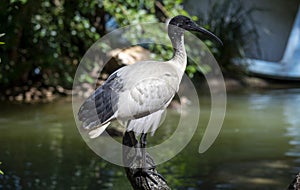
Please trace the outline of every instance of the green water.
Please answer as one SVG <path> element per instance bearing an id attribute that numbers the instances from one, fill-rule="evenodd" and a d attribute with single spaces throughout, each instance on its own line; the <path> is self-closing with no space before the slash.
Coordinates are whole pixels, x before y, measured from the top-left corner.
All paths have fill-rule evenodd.
<path id="1" fill-rule="evenodd" d="M 211 190 L 224 189 L 257 189 L 268 190 L 285 189 L 292 179 L 296 172 L 300 170 L 300 90 L 294 89 L 292 90 L 276 90 L 256 92 L 242 92 L 228 94 L 227 112 L 222 130 L 216 141 L 210 149 L 203 154 L 199 154 L 198 149 L 203 133 L 203 127 L 207 123 L 210 109 L 209 96 L 203 95 L 201 99 L 201 118 L 199 128 L 191 141 L 185 149 L 175 157 L 167 162 L 158 166 L 158 170 L 166 179 L 172 189 L 207 189 Z M 112 164 L 98 157 L 85 143 L 78 132 L 74 121 L 71 101 L 67 99 L 61 99 L 52 103 L 35 105 L 13 104 L 4 102 L 0 102 L 0 159 L 1 163 L 0 167 L 6 175 L 0 176 L 0 190 L 15 189 L 41 189 L 45 190 L 56 189 L 111 189 L 122 190 L 131 189 L 124 172 L 123 168 Z M 167 138 L 173 129 L 171 124 L 160 128 L 154 137 L 148 137 L 150 145 Z M 175 121 L 178 116 L 177 111 L 169 111 L 165 122 Z"/>

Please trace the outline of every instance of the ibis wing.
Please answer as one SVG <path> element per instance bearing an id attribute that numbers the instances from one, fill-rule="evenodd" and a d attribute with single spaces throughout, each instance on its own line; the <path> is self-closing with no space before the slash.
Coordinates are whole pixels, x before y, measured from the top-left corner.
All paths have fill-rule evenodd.
<path id="1" fill-rule="evenodd" d="M 117 73 L 113 73 L 108 79 L 102 86 L 95 90 L 95 91 L 82 105 L 79 110 L 78 115 L 79 120 L 83 122 L 82 128 L 86 129 L 91 129 L 105 124 L 112 119 L 117 108 L 117 103 L 119 98 L 118 93 L 122 88 L 122 81 L 118 78 Z"/>
<path id="2" fill-rule="evenodd" d="M 160 78 L 153 78 L 149 77 L 141 80 L 142 81 L 136 81 L 127 92 L 125 92 L 121 95 L 119 99 L 118 110 L 118 117 L 121 118 L 135 119 L 149 115 L 159 110 L 166 108 L 175 94 L 177 89 L 169 83 L 169 81 L 162 77 Z"/>

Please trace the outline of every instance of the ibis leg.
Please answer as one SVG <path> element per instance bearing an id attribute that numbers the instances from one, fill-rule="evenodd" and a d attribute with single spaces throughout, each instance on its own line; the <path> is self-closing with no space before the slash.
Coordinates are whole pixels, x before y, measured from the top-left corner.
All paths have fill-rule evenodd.
<path id="1" fill-rule="evenodd" d="M 142 167 L 141 168 L 145 169 L 146 167 L 146 154 L 145 150 L 147 142 L 146 143 L 147 139 L 146 141 L 147 135 L 147 133 L 142 133 L 140 139 L 140 145 L 141 151 L 142 161 L 141 159 L 142 163 L 141 162 L 142 166 L 141 164 Z"/>
<path id="2" fill-rule="evenodd" d="M 156 184 L 157 183 L 156 180 L 151 176 L 155 175 L 162 179 L 162 180 L 166 182 L 166 181 L 161 174 L 157 173 L 158 172 L 153 172 L 155 168 L 155 166 L 153 165 L 147 166 L 147 162 L 146 149 L 145 150 L 147 143 L 147 133 L 142 133 L 140 139 L 140 149 L 139 147 L 141 158 L 141 166 L 139 170 L 137 171 L 135 175 L 138 175 L 146 177 L 146 179 L 149 178 L 152 182 Z"/>
<path id="3" fill-rule="evenodd" d="M 154 161 L 151 157 L 146 151 L 146 144 L 147 144 L 146 140 L 147 134 L 141 134 L 140 141 L 139 143 L 136 139 L 133 131 L 129 131 L 124 134 L 123 144 L 126 145 L 123 149 L 123 161 L 128 167 L 125 168 L 127 176 L 131 183 L 134 189 L 144 189 L 148 190 L 152 189 L 154 183 L 158 187 L 167 187 L 167 183 L 163 176 L 159 174 L 156 170 Z M 135 153 L 132 154 L 133 149 Z M 169 189 L 168 187 L 164 189 Z"/>

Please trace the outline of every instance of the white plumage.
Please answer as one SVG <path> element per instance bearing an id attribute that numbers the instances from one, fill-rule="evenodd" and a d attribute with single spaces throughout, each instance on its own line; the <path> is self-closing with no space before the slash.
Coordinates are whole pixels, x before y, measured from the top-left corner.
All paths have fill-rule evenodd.
<path id="1" fill-rule="evenodd" d="M 151 61 L 146 61 L 144 62 L 140 62 L 127 66 L 121 68 L 111 75 L 115 77 L 112 82 L 108 78 L 109 87 L 116 93 L 111 93 L 111 90 L 105 90 L 106 95 L 100 98 L 105 99 L 117 100 L 115 102 L 104 101 L 107 102 L 97 106 L 97 99 L 94 99 L 94 93 L 87 101 L 91 108 L 96 110 L 92 112 L 91 111 L 87 112 L 86 119 L 93 118 L 98 119 L 97 117 L 89 115 L 97 113 L 97 108 L 103 110 L 101 107 L 111 107 L 113 114 L 108 120 L 109 121 L 98 122 L 102 124 L 95 126 L 89 134 L 92 139 L 98 136 L 104 131 L 107 126 L 107 122 L 116 119 L 127 125 L 127 130 L 131 130 L 140 133 L 146 133 L 151 129 L 152 133 L 157 129 L 163 112 L 167 107 L 177 91 L 178 91 L 180 81 L 183 73 L 177 65 L 171 62 L 161 62 L 159 63 Z M 83 118 L 84 125 L 82 126 L 87 129 L 89 128 L 87 124 Z M 85 110 L 86 106 L 86 102 L 79 110 Z M 99 91 L 105 89 L 100 87 Z M 107 85 L 107 81 L 103 86 Z M 114 104 L 115 106 L 107 104 Z"/>

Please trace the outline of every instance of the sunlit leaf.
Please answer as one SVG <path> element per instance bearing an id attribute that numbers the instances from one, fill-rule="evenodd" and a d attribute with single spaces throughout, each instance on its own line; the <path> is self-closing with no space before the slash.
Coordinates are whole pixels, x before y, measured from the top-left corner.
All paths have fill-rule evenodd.
<path id="1" fill-rule="evenodd" d="M 4 173 L 0 168 L 0 174 L 3 175 L 4 175 Z M 2 163 L 3 162 L 0 162 L 0 166 Z"/>

